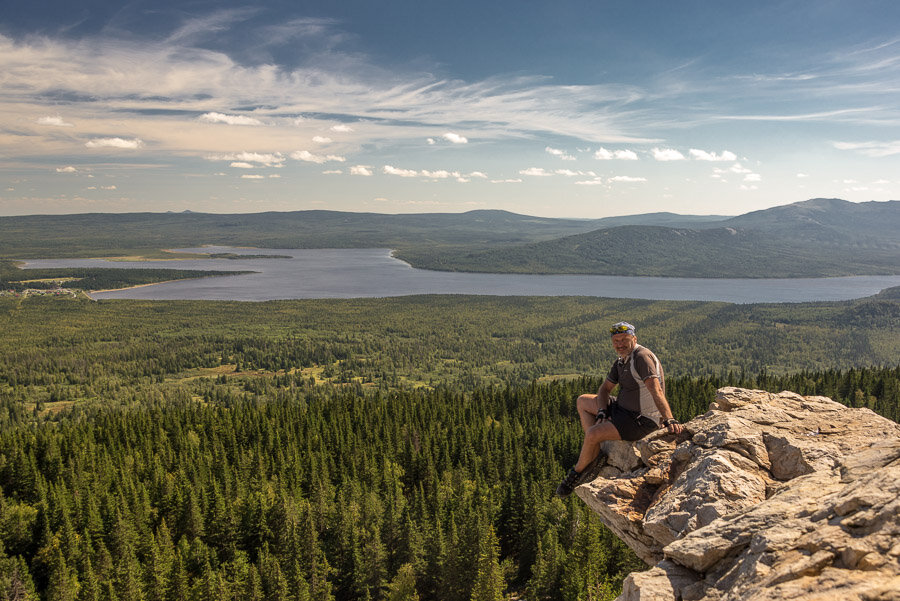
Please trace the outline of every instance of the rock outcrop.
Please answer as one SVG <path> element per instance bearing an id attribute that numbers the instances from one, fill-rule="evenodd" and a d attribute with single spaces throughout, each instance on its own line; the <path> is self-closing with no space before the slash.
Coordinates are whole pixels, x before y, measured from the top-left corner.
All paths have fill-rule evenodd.
<path id="1" fill-rule="evenodd" d="M 653 568 L 627 577 L 619 601 L 744 601 L 793 599 L 890 601 L 900 599 L 900 426 L 866 409 L 851 409 L 825 398 L 724 387 L 707 413 L 685 424 L 685 431 L 677 437 L 662 431 L 635 443 L 604 443 L 608 458 L 598 478 L 575 489 L 578 495 L 601 516 L 604 522 Z"/>

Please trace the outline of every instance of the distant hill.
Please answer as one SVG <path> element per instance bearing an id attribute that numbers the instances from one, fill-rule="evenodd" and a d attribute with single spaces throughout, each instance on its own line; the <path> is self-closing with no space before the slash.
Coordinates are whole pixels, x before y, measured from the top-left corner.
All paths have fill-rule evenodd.
<path id="1" fill-rule="evenodd" d="M 698 223 L 722 217 L 688 216 L 660 213 L 594 220 L 556 219 L 527 216 L 499 210 L 477 210 L 459 214 L 446 213 L 394 215 L 315 210 L 291 212 L 271 212 L 251 214 L 211 214 L 191 212 L 53 215 L 0 217 L 0 258 L 35 258 L 90 257 L 151 254 L 162 248 L 198 246 L 204 244 L 244 246 L 267 248 L 349 248 L 386 247 L 402 249 L 411 247 L 481 249 L 547 240 L 607 227 L 634 223 L 663 225 L 675 222 Z"/>
<path id="2" fill-rule="evenodd" d="M 473 252 L 435 253 L 408 256 L 416 265 L 430 268 L 470 271 L 536 273 L 581 273 L 623 275 L 698 277 L 817 277 L 868 274 L 900 274 L 900 205 L 899 201 L 854 203 L 836 199 L 816 199 L 751 213 L 692 228 L 631 225 L 609 228 L 536 243 Z"/>
<path id="3" fill-rule="evenodd" d="M 694 215 L 683 215 L 667 212 L 658 212 L 645 214 L 610 217 L 599 219 L 594 221 L 598 229 L 629 225 L 649 225 L 673 227 L 684 227 L 699 228 L 712 227 L 731 218 L 727 216 L 713 215 L 702 216 Z"/>
<path id="4" fill-rule="evenodd" d="M 159 255 L 159 249 L 211 245 L 253 246 L 263 248 L 349 248 L 386 247 L 395 249 L 397 256 L 418 267 L 440 270 L 535 273 L 572 273 L 696 277 L 807 277 L 900 273 L 900 201 L 857 203 L 836 199 L 815 199 L 732 217 L 682 215 L 657 213 L 591 220 L 539 218 L 497 210 L 480 210 L 457 214 L 443 213 L 396 215 L 326 211 L 273 212 L 252 214 L 151 213 L 0 217 L 0 258 L 39 258 Z"/>
<path id="5" fill-rule="evenodd" d="M 839 199 L 829 199 L 819 198 L 748 213 L 721 221 L 717 225 L 728 227 L 764 230 L 794 236 L 807 233 L 830 233 L 853 237 L 862 236 L 868 239 L 887 238 L 895 242 L 900 241 L 898 218 L 900 214 L 900 201 L 854 203 Z"/>

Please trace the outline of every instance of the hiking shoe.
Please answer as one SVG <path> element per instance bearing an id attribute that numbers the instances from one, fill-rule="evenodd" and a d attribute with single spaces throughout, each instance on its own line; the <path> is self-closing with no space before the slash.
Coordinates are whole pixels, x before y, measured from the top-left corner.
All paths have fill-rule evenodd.
<path id="1" fill-rule="evenodd" d="M 583 483 L 591 482 L 599 476 L 601 470 L 606 464 L 606 458 L 605 454 L 601 452 L 580 474 L 576 486 Z"/>
<path id="2" fill-rule="evenodd" d="M 560 497 L 564 498 L 571 494 L 578 483 L 579 478 L 581 474 L 572 468 L 570 468 L 566 476 L 556 489 L 556 495 Z"/>

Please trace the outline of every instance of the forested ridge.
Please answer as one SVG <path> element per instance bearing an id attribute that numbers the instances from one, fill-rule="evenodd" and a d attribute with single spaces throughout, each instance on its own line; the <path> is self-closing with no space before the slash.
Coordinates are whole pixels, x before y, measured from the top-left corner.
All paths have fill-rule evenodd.
<path id="1" fill-rule="evenodd" d="M 440 270 L 515 273 L 635 275 L 661 277 L 731 278 L 773 278 L 828 277 L 859 274 L 897 274 L 900 261 L 900 245 L 886 236 L 879 239 L 842 236 L 816 228 L 815 235 L 790 235 L 769 229 L 723 227 L 692 229 L 654 226 L 624 226 L 575 235 L 549 241 L 487 249 L 405 249 L 398 253 L 399 257 L 419 267 Z M 900 218 L 894 217 L 895 225 L 900 225 Z"/>
<path id="2" fill-rule="evenodd" d="M 486 210 L 455 214 L 425 214 L 393 215 L 323 211 L 221 215 L 196 213 L 44 215 L 0 217 L 0 258 L 114 257 L 124 255 L 160 256 L 163 248 L 198 246 L 208 244 L 270 248 L 392 248 L 398 258 L 424 269 L 502 273 L 577 273 L 613 275 L 720 278 L 817 277 L 871 274 L 898 274 L 900 250 L 896 232 L 900 226 L 900 201 L 854 203 L 842 200 L 817 198 L 731 217 L 677 215 L 662 213 L 623 216 L 593 220 L 553 219 Z"/>
<path id="3" fill-rule="evenodd" d="M 900 302 L 890 292 L 860 301 L 790 305 L 742 305 L 573 298 L 432 297 L 256 303 L 85 301 L 38 298 L 0 301 L 0 599 L 266 599 L 406 599 L 466 601 L 509 597 L 539 600 L 612 599 L 620 589 L 622 577 L 642 564 L 578 499 L 558 500 L 551 493 L 578 451 L 581 436 L 572 404 L 579 393 L 596 390 L 613 358 L 607 330 L 610 323 L 627 317 L 638 324 L 639 340 L 661 355 L 668 375 L 668 396 L 682 421 L 705 411 L 719 386 L 733 385 L 829 396 L 848 405 L 868 407 L 895 420 L 900 416 L 900 369 L 895 362 Z"/>
<path id="4" fill-rule="evenodd" d="M 463 271 L 535 273 L 591 273 L 595 274 L 717 278 L 822 277 L 858 274 L 896 274 L 900 263 L 900 246 L 896 234 L 900 224 L 900 201 L 858 203 L 820 198 L 766 209 L 718 221 L 695 224 L 634 223 L 575 234 L 550 240 L 483 248 L 437 249 L 419 246 L 403 250 L 397 255 L 419 267 Z"/>

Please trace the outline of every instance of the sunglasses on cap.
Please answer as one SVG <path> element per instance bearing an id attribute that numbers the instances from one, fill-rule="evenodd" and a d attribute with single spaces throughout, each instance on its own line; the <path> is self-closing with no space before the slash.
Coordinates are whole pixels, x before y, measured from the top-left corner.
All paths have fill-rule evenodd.
<path id="1" fill-rule="evenodd" d="M 622 324 L 618 324 L 610 328 L 609 332 L 613 335 L 621 333 L 629 332 L 630 331 L 634 331 L 633 326 Z"/>

